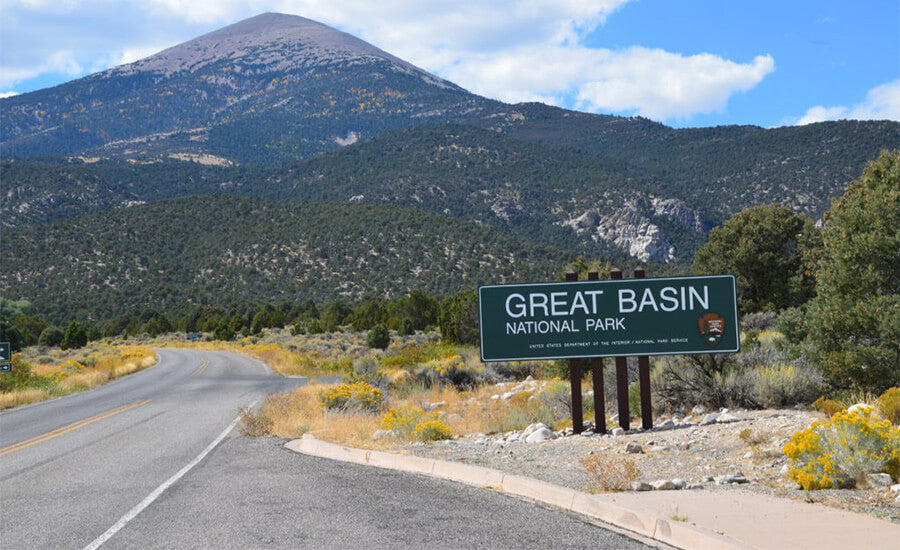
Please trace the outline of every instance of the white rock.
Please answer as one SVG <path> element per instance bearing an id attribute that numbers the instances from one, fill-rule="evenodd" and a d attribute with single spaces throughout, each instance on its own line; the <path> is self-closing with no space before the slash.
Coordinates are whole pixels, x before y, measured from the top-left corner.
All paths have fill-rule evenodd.
<path id="1" fill-rule="evenodd" d="M 895 484 L 890 487 L 890 491 L 893 493 L 900 493 L 900 484 Z"/>
<path id="2" fill-rule="evenodd" d="M 716 477 L 714 480 L 717 485 L 732 484 L 738 484 L 749 483 L 749 481 L 741 472 L 734 474 L 728 474 Z"/>
<path id="3" fill-rule="evenodd" d="M 703 419 L 700 423 L 702 425 L 707 425 L 715 423 L 719 417 L 719 413 L 710 413 L 705 415 Z"/>
<path id="4" fill-rule="evenodd" d="M 530 435 L 536 431 L 542 429 L 547 429 L 547 426 L 540 422 L 536 423 L 530 425 L 523 430 L 520 437 L 523 439 L 525 439 Z"/>
<path id="5" fill-rule="evenodd" d="M 691 413 L 694 415 L 701 415 L 706 413 L 707 411 L 706 407 L 705 407 L 701 405 L 697 405 L 692 408 Z"/>
<path id="6" fill-rule="evenodd" d="M 555 439 L 557 438 L 556 434 L 545 427 L 535 431 L 529 435 L 525 439 L 526 443 L 536 443 L 545 441 Z"/>
<path id="7" fill-rule="evenodd" d="M 682 424 L 690 424 L 693 420 L 693 416 L 685 416 L 681 421 Z"/>
<path id="8" fill-rule="evenodd" d="M 852 413 L 857 411 L 864 412 L 870 412 L 874 410 L 874 407 L 865 403 L 858 403 L 848 407 L 847 412 Z"/>
<path id="9" fill-rule="evenodd" d="M 635 442 L 630 442 L 626 444 L 625 449 L 626 453 L 639 454 L 643 453 L 643 448 L 639 443 Z"/>
<path id="10" fill-rule="evenodd" d="M 524 380 L 527 382 L 533 382 L 534 380 L 533 376 L 531 375 L 530 375 Z"/>
<path id="11" fill-rule="evenodd" d="M 655 429 L 660 430 L 665 430 L 674 429 L 676 425 L 674 421 L 670 419 L 659 424 Z"/>
<path id="12" fill-rule="evenodd" d="M 678 478 L 673 478 L 671 481 L 677 490 L 683 489 L 685 488 L 687 484 L 686 484 L 685 480 Z"/>
<path id="13" fill-rule="evenodd" d="M 900 496 L 898 496 L 895 500 L 895 502 L 900 503 Z"/>
<path id="14" fill-rule="evenodd" d="M 662 452 L 667 451 L 671 448 L 665 445 L 658 445 L 650 448 L 651 453 L 652 452 Z"/>
<path id="15" fill-rule="evenodd" d="M 501 395 L 501 400 L 508 400 L 513 396 L 520 392 L 517 391 L 509 391 Z"/>
<path id="16" fill-rule="evenodd" d="M 520 436 L 518 433 L 514 433 L 507 438 L 507 441 L 511 443 L 516 442 L 520 440 Z"/>
<path id="17" fill-rule="evenodd" d="M 789 473 L 790 469 L 788 465 L 784 465 L 781 469 L 780 472 L 782 475 L 786 475 Z"/>
<path id="18" fill-rule="evenodd" d="M 753 457 L 754 455 L 755 454 L 751 451 L 744 454 L 743 457 L 745 459 L 749 459 Z"/>
<path id="19" fill-rule="evenodd" d="M 716 423 L 726 423 L 735 422 L 740 420 L 740 418 L 729 413 L 720 413 L 716 419 Z"/>
<path id="20" fill-rule="evenodd" d="M 676 487 L 672 480 L 657 480 L 650 483 L 654 490 L 676 490 Z"/>
<path id="21" fill-rule="evenodd" d="M 372 438 L 375 440 L 381 439 L 381 438 L 389 436 L 393 434 L 391 430 L 378 430 L 373 433 Z"/>
<path id="22" fill-rule="evenodd" d="M 498 400 L 502 397 L 498 394 L 495 394 L 491 396 L 492 401 L 493 400 Z"/>
<path id="23" fill-rule="evenodd" d="M 649 491 L 653 489 L 651 485 L 645 482 L 636 482 L 638 481 L 629 483 L 629 490 L 634 491 Z"/>
<path id="24" fill-rule="evenodd" d="M 884 473 L 871 473 L 865 475 L 867 484 L 871 487 L 887 487 L 891 486 L 892 480 L 891 475 Z"/>
<path id="25" fill-rule="evenodd" d="M 624 429 L 620 427 L 616 427 L 611 430 L 611 435 L 614 436 L 619 436 L 624 435 L 625 431 Z"/>
<path id="26" fill-rule="evenodd" d="M 686 491 L 687 490 L 691 490 L 702 489 L 705 487 L 700 483 L 690 483 L 685 486 Z"/>

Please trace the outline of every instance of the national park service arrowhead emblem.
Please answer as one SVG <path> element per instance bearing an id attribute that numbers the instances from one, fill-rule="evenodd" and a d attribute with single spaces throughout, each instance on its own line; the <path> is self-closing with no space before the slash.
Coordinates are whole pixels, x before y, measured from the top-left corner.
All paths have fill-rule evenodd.
<path id="1" fill-rule="evenodd" d="M 714 313 L 709 313 L 698 319 L 699 331 L 706 343 L 711 347 L 715 347 L 720 341 L 725 333 L 726 323 L 725 319 Z"/>

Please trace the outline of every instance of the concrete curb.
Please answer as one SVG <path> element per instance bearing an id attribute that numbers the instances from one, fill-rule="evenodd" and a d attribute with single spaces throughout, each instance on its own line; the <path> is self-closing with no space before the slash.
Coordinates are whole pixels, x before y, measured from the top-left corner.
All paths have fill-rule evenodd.
<path id="1" fill-rule="evenodd" d="M 627 508 L 606 500 L 601 495 L 593 495 L 529 478 L 487 468 L 420 457 L 346 447 L 317 440 L 307 433 L 302 438 L 286 442 L 285 447 L 298 453 L 359 464 L 426 475 L 479 487 L 491 488 L 581 514 L 628 531 L 678 548 L 708 550 L 745 550 L 753 547 L 734 539 L 677 521 L 668 520 L 653 514 Z"/>

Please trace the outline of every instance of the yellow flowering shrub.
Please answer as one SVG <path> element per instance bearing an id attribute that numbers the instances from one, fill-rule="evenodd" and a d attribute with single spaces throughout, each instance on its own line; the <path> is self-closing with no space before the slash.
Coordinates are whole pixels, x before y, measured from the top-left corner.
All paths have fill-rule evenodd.
<path id="1" fill-rule="evenodd" d="M 452 431 L 447 425 L 440 421 L 438 413 L 427 413 L 421 409 L 407 405 L 390 409 L 381 421 L 382 429 L 392 432 L 396 437 L 409 440 L 413 439 L 428 442 L 452 438 Z"/>
<path id="2" fill-rule="evenodd" d="M 817 422 L 805 430 L 795 433 L 782 451 L 791 460 L 788 476 L 806 490 L 851 487 L 867 473 L 888 472 L 896 480 L 900 471 L 900 428 L 894 427 L 886 420 L 879 420 L 870 408 L 862 407 L 852 411 L 839 411 L 831 419 Z"/>
<path id="3" fill-rule="evenodd" d="M 381 425 L 382 429 L 393 432 L 398 436 L 404 438 L 410 438 L 419 423 L 435 419 L 438 416 L 433 413 L 427 414 L 422 409 L 406 405 L 396 408 L 390 408 L 382 420 Z"/>
<path id="4" fill-rule="evenodd" d="M 420 423 L 415 426 L 414 434 L 414 438 L 419 441 L 428 442 L 451 439 L 453 435 L 451 429 L 445 424 L 438 420 L 432 420 Z"/>
<path id="5" fill-rule="evenodd" d="M 321 389 L 317 394 L 319 405 L 327 410 L 335 410 L 340 411 L 357 410 L 365 412 L 377 412 L 382 406 L 384 402 L 384 396 L 381 390 L 373 387 L 365 382 L 356 382 L 358 383 L 336 385 Z"/>

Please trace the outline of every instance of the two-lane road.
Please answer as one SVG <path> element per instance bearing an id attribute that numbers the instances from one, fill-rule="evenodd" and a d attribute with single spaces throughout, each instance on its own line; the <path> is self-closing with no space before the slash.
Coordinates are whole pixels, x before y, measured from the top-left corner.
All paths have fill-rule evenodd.
<path id="1" fill-rule="evenodd" d="M 88 392 L 0 413 L 0 548 L 7 550 L 55 548 L 92 549 L 145 548 L 556 548 L 645 548 L 642 544 L 590 524 L 573 515 L 481 489 L 418 476 L 297 455 L 283 447 L 283 439 L 235 437 L 232 427 L 238 407 L 251 405 L 269 391 L 282 391 L 305 381 L 274 376 L 262 363 L 234 354 L 163 349 L 157 366 Z"/>
<path id="2" fill-rule="evenodd" d="M 0 413 L 0 527 L 2 548 L 83 548 L 118 522 L 124 515 L 202 453 L 234 421 L 238 407 L 251 405 L 267 392 L 303 382 L 273 375 L 263 363 L 235 354 L 160 349 L 158 365 L 87 392 Z"/>

